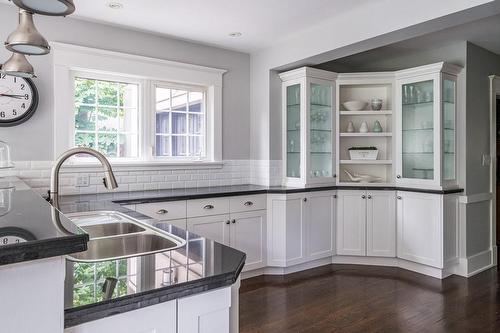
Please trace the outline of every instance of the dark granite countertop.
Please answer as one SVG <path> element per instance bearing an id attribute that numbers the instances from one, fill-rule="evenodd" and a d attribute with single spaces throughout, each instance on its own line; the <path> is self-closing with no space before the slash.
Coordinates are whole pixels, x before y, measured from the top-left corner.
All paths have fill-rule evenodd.
<path id="1" fill-rule="evenodd" d="M 86 234 L 52 206 L 39 195 L 31 190 L 25 183 L 13 177 L 1 179 L 0 188 L 0 245 L 4 242 L 9 244 L 0 246 L 0 265 L 4 265 L 69 254 L 87 250 L 88 235 Z M 7 239 L 7 235 L 15 235 L 27 241 L 11 244 Z"/>
<path id="2" fill-rule="evenodd" d="M 335 190 L 396 190 L 436 194 L 450 194 L 463 192 L 463 189 L 436 190 L 388 186 L 338 186 L 316 187 L 300 188 L 277 186 L 271 186 L 271 187 L 255 185 L 237 185 L 233 186 L 226 186 L 182 189 L 141 191 L 110 194 L 103 194 L 103 198 L 106 198 L 120 204 L 134 204 L 197 199 L 204 198 L 259 194 L 281 194 L 298 193 L 318 191 Z"/>
<path id="3" fill-rule="evenodd" d="M 110 194 L 71 196 L 61 197 L 61 209 L 64 213 L 83 212 L 101 210 L 122 212 L 141 221 L 186 240 L 187 244 L 181 248 L 154 254 L 96 263 L 87 263 L 67 261 L 65 292 L 65 327 L 70 327 L 91 321 L 202 292 L 231 285 L 235 283 L 244 265 L 246 256 L 242 252 L 163 222 L 158 222 L 137 212 L 131 211 L 109 200 Z M 103 300 L 102 285 L 106 277 L 118 278 L 118 283 L 111 300 Z"/>

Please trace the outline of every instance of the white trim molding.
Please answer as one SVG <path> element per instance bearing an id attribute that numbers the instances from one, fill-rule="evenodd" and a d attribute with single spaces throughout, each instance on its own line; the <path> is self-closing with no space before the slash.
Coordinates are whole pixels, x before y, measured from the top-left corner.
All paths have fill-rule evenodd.
<path id="1" fill-rule="evenodd" d="M 137 81 L 154 80 L 205 87 L 207 94 L 207 127 L 212 128 L 207 133 L 207 157 L 209 161 L 222 161 L 222 88 L 223 76 L 228 70 L 207 67 L 117 52 L 55 42 L 51 42 L 54 71 L 54 159 L 70 147 L 73 128 L 69 126 L 74 120 L 72 93 L 73 83 L 71 79 L 72 72 L 78 71 L 89 72 L 105 75 L 114 75 L 137 79 Z"/>

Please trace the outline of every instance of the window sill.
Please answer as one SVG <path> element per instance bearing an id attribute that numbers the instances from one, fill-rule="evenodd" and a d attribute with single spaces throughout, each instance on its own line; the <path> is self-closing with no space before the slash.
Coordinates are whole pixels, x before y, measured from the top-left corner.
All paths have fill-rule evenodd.
<path id="1" fill-rule="evenodd" d="M 216 169 L 220 169 L 224 166 L 224 162 L 220 161 L 211 162 L 207 161 L 177 161 L 173 162 L 159 161 L 137 161 L 131 162 L 129 161 L 117 162 L 110 161 L 114 172 L 127 171 L 145 171 L 168 170 L 197 170 Z M 97 172 L 102 171 L 102 167 L 99 163 L 93 162 L 67 162 L 62 168 L 62 173 L 85 172 Z"/>

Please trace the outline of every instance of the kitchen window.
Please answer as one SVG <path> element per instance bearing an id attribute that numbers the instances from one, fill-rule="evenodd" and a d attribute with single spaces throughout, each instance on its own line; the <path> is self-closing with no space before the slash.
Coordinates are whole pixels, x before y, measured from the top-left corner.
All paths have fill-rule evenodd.
<path id="1" fill-rule="evenodd" d="M 164 60 L 58 43 L 53 44 L 54 61 L 55 121 L 54 143 L 56 156 L 73 146 L 82 146 L 96 149 L 108 157 L 111 162 L 123 168 L 164 164 L 194 165 L 219 164 L 222 159 L 222 76 L 225 70 L 175 62 Z M 86 167 L 96 163 L 94 159 L 82 155 L 72 160 L 69 164 Z"/>

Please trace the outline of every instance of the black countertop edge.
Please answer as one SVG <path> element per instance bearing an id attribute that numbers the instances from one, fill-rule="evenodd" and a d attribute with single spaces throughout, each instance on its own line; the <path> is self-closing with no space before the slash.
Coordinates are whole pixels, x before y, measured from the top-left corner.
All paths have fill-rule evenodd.
<path id="1" fill-rule="evenodd" d="M 337 190 L 384 190 L 388 191 L 392 190 L 423 193 L 434 194 L 452 194 L 464 192 L 464 190 L 460 188 L 440 190 L 387 186 L 326 186 L 321 187 L 293 188 L 271 187 L 264 189 L 257 189 L 244 190 L 240 189 L 232 191 L 212 192 L 172 195 L 149 197 L 145 196 L 140 198 L 126 199 L 112 200 L 112 202 L 123 205 L 163 202 L 185 200 L 199 199 L 219 197 L 237 196 L 259 194 L 285 194 L 302 193 L 322 191 Z"/>
<path id="2" fill-rule="evenodd" d="M 185 200 L 200 199 L 218 197 L 223 197 L 244 195 L 261 194 L 266 194 L 270 192 L 266 189 L 261 190 L 239 190 L 228 192 L 218 192 L 202 193 L 179 195 L 168 196 L 148 197 L 133 199 L 128 199 L 112 200 L 113 204 L 114 203 L 125 205 L 147 203 L 161 202 L 174 201 Z"/>
<path id="3" fill-rule="evenodd" d="M 64 324 L 65 328 L 76 326 L 84 323 L 131 311 L 185 297 L 192 295 L 201 293 L 216 289 L 230 286 L 236 282 L 245 264 L 246 255 L 242 255 L 242 259 L 234 272 L 230 272 L 207 278 L 187 282 L 158 289 L 147 291 L 142 293 L 125 296 L 95 304 L 91 304 L 75 308 L 66 309 L 64 313 Z"/>
<path id="4" fill-rule="evenodd" d="M 0 265 L 5 265 L 59 256 L 79 252 L 86 251 L 89 238 L 88 234 L 85 234 L 81 234 L 73 235 L 62 238 L 58 238 L 36 241 L 32 241 L 16 244 L 3 246 L 0 251 Z"/>

